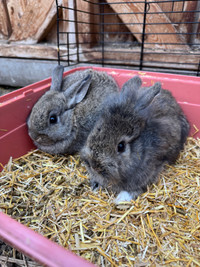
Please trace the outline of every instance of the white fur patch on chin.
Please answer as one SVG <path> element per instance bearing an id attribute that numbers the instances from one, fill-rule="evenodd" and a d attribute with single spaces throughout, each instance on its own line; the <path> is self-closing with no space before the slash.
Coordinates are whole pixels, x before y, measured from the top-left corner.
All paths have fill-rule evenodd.
<path id="1" fill-rule="evenodd" d="M 114 200 L 115 204 L 119 204 L 121 202 L 128 202 L 132 200 L 132 198 L 131 194 L 126 191 L 121 191 L 118 195 L 116 199 Z"/>

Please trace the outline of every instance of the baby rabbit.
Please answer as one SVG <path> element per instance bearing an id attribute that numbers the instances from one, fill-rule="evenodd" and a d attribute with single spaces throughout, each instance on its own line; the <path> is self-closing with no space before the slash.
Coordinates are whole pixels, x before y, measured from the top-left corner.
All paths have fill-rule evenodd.
<path id="1" fill-rule="evenodd" d="M 43 151 L 53 154 L 65 154 L 63 153 L 73 154 L 79 151 L 85 143 L 87 137 L 98 117 L 101 110 L 101 104 L 109 94 L 119 91 L 118 85 L 113 78 L 104 72 L 100 72 L 90 69 L 75 72 L 63 78 L 63 72 L 64 68 L 61 66 L 57 66 L 54 70 L 52 76 L 52 82 L 50 90 L 43 95 L 34 106 L 29 117 L 27 122 L 29 134 L 37 147 Z"/>
<path id="2" fill-rule="evenodd" d="M 117 93 L 113 97 L 108 99 L 104 104 L 101 115 L 88 137 L 85 145 L 81 151 L 81 156 L 85 163 L 91 178 L 91 184 L 93 189 L 99 186 L 110 186 L 115 192 L 119 193 L 115 201 L 117 203 L 137 198 L 138 195 L 147 190 L 147 186 L 155 182 L 165 163 L 174 163 L 183 147 L 189 132 L 189 124 L 183 112 L 171 93 L 167 90 L 163 90 L 160 83 L 156 83 L 151 87 L 141 87 L 142 81 L 137 75 L 124 84 L 121 92 Z"/>

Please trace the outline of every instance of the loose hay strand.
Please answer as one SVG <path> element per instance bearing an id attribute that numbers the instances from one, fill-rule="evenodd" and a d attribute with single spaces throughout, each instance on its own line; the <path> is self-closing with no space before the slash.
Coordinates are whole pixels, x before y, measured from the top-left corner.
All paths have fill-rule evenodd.
<path id="1" fill-rule="evenodd" d="M 150 219 L 148 214 L 147 213 L 147 218 L 149 226 L 153 234 L 156 239 L 158 245 L 161 249 L 161 245 L 159 240 L 156 234 L 153 229 L 151 220 Z"/>
<path id="2" fill-rule="evenodd" d="M 108 255 L 99 247 L 97 247 L 97 251 L 105 258 L 115 267 L 118 267 L 118 265 L 116 265 Z"/>
<path id="3" fill-rule="evenodd" d="M 0 181 L 0 210 L 10 215 L 25 225 L 92 262 L 98 265 L 107 266 L 126 266 L 141 265 L 150 266 L 154 265 L 183 266 L 200 266 L 200 160 L 200 139 L 188 138 L 186 146 L 175 165 L 166 167 L 161 174 L 157 185 L 153 185 L 142 195 L 136 201 L 115 205 L 113 201 L 115 196 L 108 189 L 102 189 L 94 193 L 90 187 L 87 173 L 78 156 L 54 156 L 35 150 L 16 160 L 11 159 L 1 174 Z"/>

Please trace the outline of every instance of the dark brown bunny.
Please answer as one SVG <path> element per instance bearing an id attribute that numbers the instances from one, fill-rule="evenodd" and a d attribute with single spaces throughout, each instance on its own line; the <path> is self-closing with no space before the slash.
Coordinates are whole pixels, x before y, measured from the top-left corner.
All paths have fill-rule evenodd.
<path id="1" fill-rule="evenodd" d="M 108 99 L 104 104 L 101 115 L 88 137 L 86 144 L 82 150 L 81 155 L 86 164 L 91 177 L 91 183 L 93 188 L 100 186 L 111 186 L 113 190 L 119 194 L 116 200 L 117 203 L 123 201 L 130 201 L 146 190 L 147 186 L 157 181 L 158 175 L 166 163 L 174 163 L 183 147 L 189 132 L 189 124 L 183 112 L 173 96 L 168 90 L 163 90 L 160 83 L 157 83 L 151 87 L 141 87 L 141 82 L 140 78 L 136 76 L 123 85 L 122 93 L 116 93 L 114 97 Z"/>

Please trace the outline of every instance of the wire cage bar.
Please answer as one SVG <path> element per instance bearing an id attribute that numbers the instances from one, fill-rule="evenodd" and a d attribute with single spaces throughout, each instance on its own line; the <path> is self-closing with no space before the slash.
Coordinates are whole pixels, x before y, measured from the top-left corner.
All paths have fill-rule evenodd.
<path id="1" fill-rule="evenodd" d="M 72 66 L 80 64 L 92 64 L 104 66 L 122 67 L 132 69 L 155 71 L 200 76 L 200 1 L 181 0 L 138 0 L 134 1 L 104 0 L 95 0 L 91 1 L 87 0 L 65 0 L 61 6 L 57 3 L 57 33 L 58 55 L 58 62 L 68 66 Z"/>

